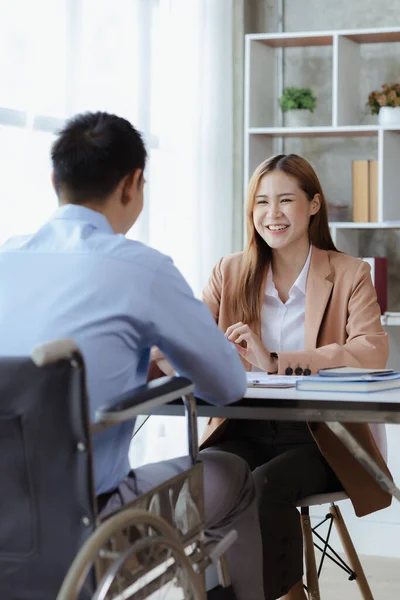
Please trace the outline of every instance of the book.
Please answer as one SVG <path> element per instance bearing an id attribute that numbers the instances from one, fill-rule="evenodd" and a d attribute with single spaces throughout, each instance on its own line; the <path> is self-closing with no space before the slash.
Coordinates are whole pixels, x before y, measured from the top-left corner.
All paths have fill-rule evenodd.
<path id="1" fill-rule="evenodd" d="M 352 163 L 352 188 L 353 210 L 353 222 L 369 222 L 369 192 L 368 160 L 354 160 Z"/>
<path id="2" fill-rule="evenodd" d="M 366 393 L 378 391 L 383 391 L 400 388 L 400 372 L 396 371 L 386 370 L 340 368 L 338 369 L 331 369 L 321 370 L 317 376 L 304 377 L 301 381 L 296 381 L 296 388 L 300 391 L 325 391 L 329 392 Z M 334 372 L 331 375 L 327 374 L 330 370 Z M 342 376 L 337 372 L 342 371 Z"/>
<path id="3" fill-rule="evenodd" d="M 368 163 L 368 180 L 369 202 L 369 222 L 378 222 L 378 160 L 369 160 Z"/>
<path id="4" fill-rule="evenodd" d="M 352 186 L 353 208 L 353 222 L 378 222 L 378 160 L 354 160 L 352 163 Z"/>
<path id="5" fill-rule="evenodd" d="M 371 375 L 375 376 L 382 375 L 393 374 L 394 373 L 393 369 L 373 369 L 353 367 L 338 367 L 334 368 L 319 369 L 318 375 L 324 377 L 358 377 L 367 375 Z"/>
<path id="6" fill-rule="evenodd" d="M 359 393 L 369 393 L 379 391 L 387 391 L 400 388 L 400 376 L 394 380 L 371 381 L 332 381 L 308 377 L 303 380 L 296 383 L 296 389 L 303 392 L 306 391 L 311 392 L 315 391 L 336 392 Z"/>
<path id="7" fill-rule="evenodd" d="M 386 257 L 363 257 L 361 258 L 371 266 L 371 278 L 376 291 L 378 303 L 381 310 L 381 314 L 385 314 L 387 307 L 388 286 L 387 271 L 387 266 L 388 262 Z"/>

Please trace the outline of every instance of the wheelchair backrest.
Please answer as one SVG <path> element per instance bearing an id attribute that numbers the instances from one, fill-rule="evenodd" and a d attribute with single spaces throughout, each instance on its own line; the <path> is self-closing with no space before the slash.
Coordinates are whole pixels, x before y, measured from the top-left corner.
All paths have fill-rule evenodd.
<path id="1" fill-rule="evenodd" d="M 55 600 L 63 578 L 79 548 L 93 530 L 96 518 L 92 477 L 90 442 L 83 364 L 78 356 L 38 368 L 28 357 L 0 358 L 0 600 Z"/>

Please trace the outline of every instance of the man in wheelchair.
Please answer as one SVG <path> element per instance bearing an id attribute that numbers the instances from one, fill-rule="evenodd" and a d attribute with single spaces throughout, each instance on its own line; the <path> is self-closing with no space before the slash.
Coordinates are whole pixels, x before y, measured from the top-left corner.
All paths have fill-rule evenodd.
<path id="1" fill-rule="evenodd" d="M 245 373 L 237 353 L 218 329 L 207 308 L 194 297 L 187 283 L 168 257 L 142 244 L 124 237 L 142 212 L 146 152 L 141 136 L 127 120 L 105 113 L 86 113 L 70 119 L 52 146 L 53 183 L 60 205 L 48 222 L 32 235 L 11 239 L 0 250 L 0 355 L 5 356 L 29 355 L 34 346 L 56 338 L 72 338 L 84 356 L 91 421 L 111 398 L 146 382 L 151 347 L 157 346 L 179 374 L 194 382 L 196 395 L 210 403 L 222 405 L 237 401 L 244 393 L 246 385 Z M 232 528 L 238 532 L 238 540 L 227 553 L 230 574 L 237 600 L 259 600 L 263 598 L 260 536 L 255 495 L 250 472 L 243 459 L 227 453 L 209 450 L 200 453 L 204 468 L 206 525 L 208 535 L 217 540 Z M 129 421 L 96 433 L 93 440 L 95 488 L 101 510 L 105 513 L 116 509 L 187 468 L 187 459 L 182 458 L 144 466 L 131 472 L 128 456 L 134 423 Z"/>

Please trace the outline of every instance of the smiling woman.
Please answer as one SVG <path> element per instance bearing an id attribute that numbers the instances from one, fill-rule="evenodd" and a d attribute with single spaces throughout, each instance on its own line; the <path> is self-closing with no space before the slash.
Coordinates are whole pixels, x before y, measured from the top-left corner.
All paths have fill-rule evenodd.
<path id="1" fill-rule="evenodd" d="M 247 245 L 243 255 L 243 262 L 237 289 L 228 300 L 234 321 L 242 320 L 249 324 L 257 322 L 259 318 L 263 296 L 260 292 L 267 267 L 272 260 L 275 264 L 273 269 L 275 286 L 281 280 L 282 295 L 285 297 L 305 263 L 310 244 L 324 250 L 336 250 L 330 234 L 325 196 L 318 178 L 310 164 L 302 157 L 295 155 L 277 155 L 265 161 L 258 166 L 251 178 L 248 189 L 246 214 L 247 218 Z"/>
<path id="2" fill-rule="evenodd" d="M 256 169 L 249 183 L 247 203 L 247 244 L 244 251 L 224 258 L 216 265 L 202 296 L 226 336 L 236 347 L 247 370 L 288 375 L 307 376 L 325 367 L 348 366 L 384 368 L 388 354 L 387 337 L 380 324 L 380 312 L 367 263 L 337 251 L 330 236 L 325 197 L 316 173 L 305 159 L 296 155 L 278 155 L 266 160 Z M 302 534 L 295 502 L 309 495 L 345 489 L 353 503 L 357 515 L 362 516 L 390 505 L 390 499 L 348 455 L 339 442 L 332 439 L 324 424 L 315 425 L 261 421 L 230 421 L 211 418 L 203 434 L 202 446 L 239 454 L 251 467 L 258 493 L 264 557 L 265 599 L 305 600 L 302 584 Z M 356 425 L 354 434 L 388 472 L 368 426 Z"/>

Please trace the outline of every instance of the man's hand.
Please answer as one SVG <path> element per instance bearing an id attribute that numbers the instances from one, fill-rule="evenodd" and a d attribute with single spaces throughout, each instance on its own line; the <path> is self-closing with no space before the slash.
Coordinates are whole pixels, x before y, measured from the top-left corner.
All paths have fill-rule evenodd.
<path id="1" fill-rule="evenodd" d="M 251 330 L 249 326 L 241 322 L 232 325 L 226 330 L 225 335 L 229 341 L 234 342 L 239 353 L 242 357 L 253 365 L 269 373 L 276 373 L 278 369 L 277 360 L 276 358 L 271 358 L 270 353 L 263 345 L 263 344 L 259 337 Z M 245 348 L 239 344 L 242 342 L 246 342 L 246 347 Z"/>
<path id="2" fill-rule="evenodd" d="M 162 372 L 166 375 L 171 376 L 175 376 L 175 371 L 158 347 L 154 346 L 151 350 L 150 357 L 150 363 L 154 362 Z"/>

